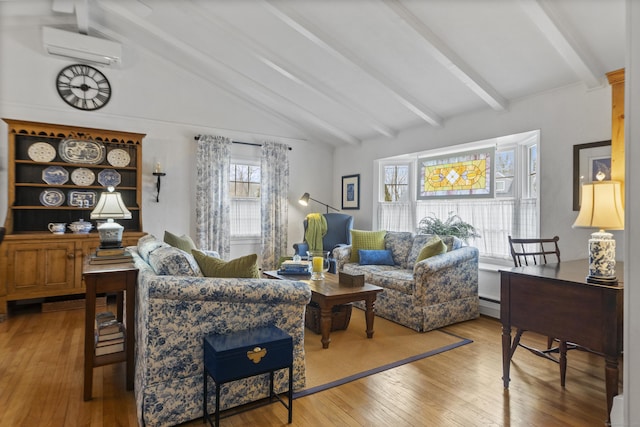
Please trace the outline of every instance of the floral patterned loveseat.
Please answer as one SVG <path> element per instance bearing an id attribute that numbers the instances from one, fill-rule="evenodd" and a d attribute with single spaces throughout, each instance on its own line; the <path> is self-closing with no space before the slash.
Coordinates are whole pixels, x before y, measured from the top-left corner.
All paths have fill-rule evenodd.
<path id="1" fill-rule="evenodd" d="M 385 248 L 391 251 L 394 265 L 362 265 L 350 261 L 352 245 L 334 249 L 333 255 L 337 260 L 338 270 L 351 274 L 365 274 L 365 282 L 383 287 L 385 291 L 378 294 L 375 307 L 376 315 L 391 320 L 418 331 L 428 331 L 454 323 L 477 318 L 479 314 L 478 281 L 478 262 L 479 252 L 477 248 L 463 245 L 461 240 L 452 236 L 443 236 L 442 239 L 447 246 L 447 252 L 416 262 L 419 252 L 434 235 L 415 235 L 409 232 L 387 232 L 385 236 Z"/>
<path id="2" fill-rule="evenodd" d="M 304 322 L 305 307 L 312 296 L 308 286 L 302 282 L 285 280 L 208 278 L 203 276 L 192 255 L 168 245 L 148 234 L 140 239 L 137 246 L 129 247 L 139 271 L 136 304 L 135 395 L 139 426 L 171 426 L 202 417 L 203 399 L 203 336 L 213 333 L 225 333 L 274 324 L 292 336 L 294 351 L 294 390 L 305 387 Z M 224 384 L 221 393 L 221 409 L 226 409 L 268 396 L 268 374 Z M 275 386 L 278 392 L 286 391 L 288 384 L 288 369 L 276 371 Z M 208 408 L 215 408 L 215 393 L 210 389 Z"/>

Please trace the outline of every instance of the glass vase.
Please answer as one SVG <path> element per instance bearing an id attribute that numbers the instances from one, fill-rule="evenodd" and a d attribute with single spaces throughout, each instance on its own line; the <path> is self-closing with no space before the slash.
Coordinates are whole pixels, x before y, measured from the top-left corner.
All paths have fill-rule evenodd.
<path id="1" fill-rule="evenodd" d="M 329 269 L 329 251 L 307 251 L 308 259 L 311 264 L 311 280 L 324 280 L 325 276 L 324 275 Z"/>

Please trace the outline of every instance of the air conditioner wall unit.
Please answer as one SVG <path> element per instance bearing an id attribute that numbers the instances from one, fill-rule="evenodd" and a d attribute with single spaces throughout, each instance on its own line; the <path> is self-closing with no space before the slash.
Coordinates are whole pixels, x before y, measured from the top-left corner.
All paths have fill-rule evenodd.
<path id="1" fill-rule="evenodd" d="M 42 27 L 42 34 L 43 44 L 46 52 L 51 55 L 103 65 L 113 65 L 121 62 L 122 50 L 121 44 L 116 42 L 100 38 L 72 32 L 50 27 Z"/>

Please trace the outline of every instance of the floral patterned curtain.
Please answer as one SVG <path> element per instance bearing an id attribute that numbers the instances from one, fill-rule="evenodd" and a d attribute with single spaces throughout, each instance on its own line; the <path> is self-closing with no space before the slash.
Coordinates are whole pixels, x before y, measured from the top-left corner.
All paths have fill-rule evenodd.
<path id="1" fill-rule="evenodd" d="M 286 255 L 288 234 L 287 230 L 288 220 L 288 200 L 287 200 L 289 180 L 288 146 L 274 142 L 265 142 L 262 147 L 261 164 L 261 198 L 262 232 L 262 268 L 268 270 L 276 269 L 281 256 Z"/>
<path id="2" fill-rule="evenodd" d="M 217 251 L 223 259 L 228 259 L 230 254 L 230 220 L 229 177 L 231 149 L 231 139 L 220 136 L 203 135 L 197 140 L 196 161 L 197 172 L 196 195 L 196 243 L 199 248 Z"/>

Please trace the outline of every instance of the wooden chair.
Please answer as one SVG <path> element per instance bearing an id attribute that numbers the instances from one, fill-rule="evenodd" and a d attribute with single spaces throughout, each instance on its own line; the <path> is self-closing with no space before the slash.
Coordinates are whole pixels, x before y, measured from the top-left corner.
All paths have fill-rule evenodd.
<path id="1" fill-rule="evenodd" d="M 516 267 L 522 267 L 532 265 L 537 265 L 560 262 L 560 252 L 558 244 L 559 237 L 546 238 L 515 239 L 508 235 L 511 254 Z M 536 355 L 553 361 L 560 364 L 561 384 L 564 388 L 566 373 L 566 353 L 569 348 L 575 348 L 564 341 L 560 341 L 558 347 L 552 347 L 555 340 L 553 337 L 548 337 L 547 344 L 547 349 L 542 350 L 531 347 L 520 342 L 521 336 L 526 331 L 518 327 L 513 343 L 512 343 L 510 356 L 511 358 L 519 345 Z M 560 353 L 559 359 L 553 356 L 554 353 Z"/>
<path id="2" fill-rule="evenodd" d="M 514 261 L 515 266 L 519 267 L 531 265 L 546 264 L 550 262 L 560 263 L 560 252 L 558 244 L 559 237 L 532 239 L 514 239 L 510 236 L 508 236 L 511 254 Z"/>

